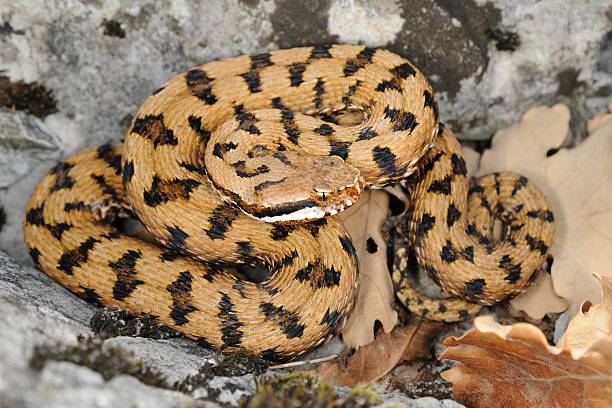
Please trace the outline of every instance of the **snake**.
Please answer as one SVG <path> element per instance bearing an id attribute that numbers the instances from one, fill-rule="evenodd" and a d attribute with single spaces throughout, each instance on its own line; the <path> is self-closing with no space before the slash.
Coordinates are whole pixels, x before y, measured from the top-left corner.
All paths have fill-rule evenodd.
<path id="1" fill-rule="evenodd" d="M 465 165 L 451 132 L 441 126 L 434 91 L 424 75 L 409 60 L 387 50 L 358 45 L 332 45 L 286 49 L 207 62 L 173 77 L 146 99 L 135 115 L 121 145 L 106 144 L 85 149 L 62 160 L 45 175 L 29 197 L 23 223 L 25 243 L 35 266 L 73 293 L 95 305 L 119 307 L 135 315 L 148 315 L 203 345 L 228 352 L 243 350 L 273 361 L 302 354 L 340 332 L 353 308 L 359 286 L 358 256 L 349 235 L 335 214 L 355 204 L 364 190 L 389 186 L 415 174 L 423 174 L 413 194 L 415 247 L 427 267 L 445 289 L 474 301 L 491 302 L 522 290 L 530 276 L 527 266 L 542 263 L 542 253 L 552 238 L 546 199 L 522 179 L 502 176 L 482 186 L 481 199 L 487 198 L 491 188 L 507 193 L 509 183 L 517 190 L 503 210 L 532 192 L 514 226 L 515 246 L 488 247 L 474 242 L 487 226 L 477 222 L 475 231 L 464 234 L 467 201 Z M 137 217 L 156 242 L 123 232 L 117 220 L 126 215 Z M 341 125 L 329 119 L 334 113 L 353 110 L 363 113 L 364 120 L 354 125 Z M 270 276 L 256 281 L 244 276 L 254 269 L 264 269 Z M 423 160 L 439 146 L 444 148 L 426 165 Z"/>

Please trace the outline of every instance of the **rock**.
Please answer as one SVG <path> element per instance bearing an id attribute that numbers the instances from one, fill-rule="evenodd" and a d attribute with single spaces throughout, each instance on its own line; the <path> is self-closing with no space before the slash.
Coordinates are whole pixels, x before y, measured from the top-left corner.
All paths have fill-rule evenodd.
<path id="1" fill-rule="evenodd" d="M 38 406 L 63 408 L 68 406 L 83 407 L 101 407 L 142 406 L 159 408 L 182 407 L 187 406 L 207 408 L 220 407 L 220 405 L 210 402 L 197 402 L 180 393 L 147 386 L 130 376 L 120 376 L 106 382 L 101 375 L 88 368 L 65 362 L 51 362 L 44 367 L 40 374 L 40 379 L 33 391 L 23 395 L 23 400 L 15 401 L 15 405 L 20 404 L 34 407 Z"/>

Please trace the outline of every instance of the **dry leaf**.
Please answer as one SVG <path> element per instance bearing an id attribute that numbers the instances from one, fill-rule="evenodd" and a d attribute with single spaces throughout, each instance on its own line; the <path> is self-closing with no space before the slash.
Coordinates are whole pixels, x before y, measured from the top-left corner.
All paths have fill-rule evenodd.
<path id="1" fill-rule="evenodd" d="M 612 336 L 612 277 L 603 277 L 596 275 L 594 276 L 601 282 L 602 290 L 602 303 L 592 306 L 591 301 L 586 301 L 582 306 L 581 311 L 570 321 L 566 330 L 562 337 L 557 341 L 557 346 L 564 349 L 570 349 L 574 358 L 581 357 L 591 345 L 600 338 L 607 336 Z"/>
<path id="2" fill-rule="evenodd" d="M 314 374 L 320 376 L 333 383 L 352 387 L 358 384 L 369 384 L 379 379 L 388 373 L 398 364 L 403 361 L 409 361 L 419 358 L 429 358 L 431 353 L 431 339 L 441 326 L 439 323 L 419 321 L 407 326 L 397 327 L 390 333 L 380 333 L 374 342 L 357 350 L 348 360 L 345 367 L 340 361 L 324 363 L 315 370 Z"/>
<path id="3" fill-rule="evenodd" d="M 527 311 L 529 316 L 533 319 L 540 320 L 548 313 L 560 313 L 566 310 L 568 306 L 567 301 L 556 294 L 554 289 L 551 275 L 544 271 L 540 271 L 532 285 L 529 289 L 512 299 L 509 304 L 512 312 Z"/>
<path id="4" fill-rule="evenodd" d="M 493 139 L 491 149 L 483 153 L 479 170 L 480 174 L 506 170 L 523 174 L 535 182 L 551 202 L 556 222 L 555 241 L 551 249 L 554 259 L 551 271 L 555 292 L 568 300 L 571 314 L 575 314 L 586 299 L 599 303 L 600 298 L 599 282 L 591 276 L 592 271 L 602 275 L 611 274 L 612 254 L 612 159 L 612 119 L 600 125 L 595 132 L 579 145 L 571 149 L 562 148 L 548 158 L 547 152 L 554 152 L 567 137 L 569 130 L 569 111 L 564 105 L 550 107 L 539 107 L 529 110 L 518 124 L 498 132 Z M 533 303 L 523 306 L 528 315 L 541 313 L 541 299 L 535 298 Z M 555 312 L 553 307 L 548 312 Z"/>
<path id="5" fill-rule="evenodd" d="M 374 339 L 374 323 L 379 320 L 386 334 L 393 329 L 397 320 L 397 313 L 392 307 L 394 299 L 394 292 L 393 285 L 387 265 L 387 247 L 382 234 L 382 227 L 389 213 L 389 198 L 386 192 L 380 190 L 365 192 L 358 202 L 345 211 L 338 215 L 348 231 L 358 256 L 360 273 L 360 286 L 355 306 L 342 332 L 344 343 L 352 347 L 358 347 L 371 343 Z"/>
<path id="6" fill-rule="evenodd" d="M 469 407 L 609 407 L 612 400 L 612 338 L 606 337 L 599 340 L 579 359 L 574 359 L 569 351 L 548 345 L 544 334 L 535 326 L 525 323 L 518 323 L 511 326 L 503 326 L 497 323 L 489 316 L 475 318 L 475 328 L 459 338 L 449 337 L 443 341 L 449 347 L 439 358 L 456 360 L 462 363 L 442 373 L 442 377 L 452 383 L 453 399 Z"/>

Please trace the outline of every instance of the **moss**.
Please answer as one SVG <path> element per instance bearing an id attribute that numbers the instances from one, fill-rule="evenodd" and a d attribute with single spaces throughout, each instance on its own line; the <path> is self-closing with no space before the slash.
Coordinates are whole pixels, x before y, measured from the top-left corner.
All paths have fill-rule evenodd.
<path id="1" fill-rule="evenodd" d="M 238 352 L 223 357 L 220 363 L 216 365 L 207 362 L 202 366 L 197 374 L 188 376 L 180 382 L 175 383 L 173 388 L 184 393 L 189 393 L 198 388 L 206 388 L 208 393 L 208 399 L 215 398 L 215 393 L 218 394 L 219 390 L 211 390 L 207 387 L 208 383 L 213 377 L 218 376 L 230 377 L 250 374 L 259 375 L 264 373 L 271 363 L 251 355 L 245 352 Z"/>
<path id="2" fill-rule="evenodd" d="M 256 378 L 257 389 L 254 395 L 240 403 L 242 408 L 266 408 L 299 407 L 322 408 L 332 407 L 347 408 L 364 408 L 380 404 L 382 401 L 371 387 L 356 387 L 343 402 L 335 392 L 333 386 L 320 378 L 296 373 L 291 373 L 284 375 L 269 377 L 260 377 Z"/>
<path id="3" fill-rule="evenodd" d="M 248 374 L 252 374 L 259 375 L 264 373 L 271 364 L 272 363 L 242 351 L 240 351 L 235 353 L 227 355 L 219 364 L 211 368 L 213 374 L 219 376 L 240 376 Z"/>
<path id="4" fill-rule="evenodd" d="M 432 397 L 441 400 L 451 398 L 451 387 L 449 383 L 443 380 L 437 380 L 433 381 L 412 381 L 407 383 L 402 387 L 401 391 L 405 393 L 408 397 L 413 398 Z"/>
<path id="5" fill-rule="evenodd" d="M 496 42 L 496 48 L 501 51 L 514 51 L 520 46 L 521 42 L 519 34 L 514 32 L 502 30 L 498 28 L 493 29 L 489 29 L 485 30 L 485 35 L 490 39 Z"/>
<path id="6" fill-rule="evenodd" d="M 378 405 L 383 402 L 373 387 L 369 386 L 355 386 L 351 391 L 351 392 L 341 406 L 346 408 L 357 407 L 366 407 Z"/>
<path id="7" fill-rule="evenodd" d="M 134 357 L 132 353 L 117 347 L 103 347 L 102 339 L 92 338 L 80 338 L 76 345 L 68 345 L 46 344 L 35 346 L 30 361 L 30 365 L 33 369 L 41 370 L 47 361 L 65 361 L 87 367 L 101 374 L 106 381 L 120 375 L 131 375 L 138 379 L 145 384 L 157 387 L 168 388 L 167 383 L 162 375 L 145 366 L 141 360 Z"/>
<path id="8" fill-rule="evenodd" d="M 149 315 L 141 317 L 134 317 L 124 310 L 117 308 L 100 308 L 90 320 L 90 327 L 100 338 L 105 339 L 113 337 L 122 336 L 142 337 L 156 339 L 161 339 L 177 337 L 183 336 L 178 332 L 165 326 L 159 325 L 153 317 Z"/>
<path id="9" fill-rule="evenodd" d="M 43 118 L 50 114 L 58 111 L 57 106 L 57 102 L 54 98 L 52 92 L 36 82 L 30 83 L 26 83 L 22 81 L 13 82 L 6 76 L 0 74 L 0 107 L 24 111 L 37 116 Z"/>

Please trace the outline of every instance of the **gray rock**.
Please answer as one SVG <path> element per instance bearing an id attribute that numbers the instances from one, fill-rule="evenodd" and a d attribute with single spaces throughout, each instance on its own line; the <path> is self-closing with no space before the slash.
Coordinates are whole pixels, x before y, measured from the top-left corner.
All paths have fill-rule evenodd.
<path id="1" fill-rule="evenodd" d="M 118 346 L 132 352 L 138 358 L 145 362 L 148 366 L 153 367 L 166 378 L 168 384 L 173 384 L 182 380 L 189 375 L 196 375 L 199 371 L 200 367 L 206 362 L 210 363 L 214 362 L 211 351 L 197 345 L 191 341 L 184 339 L 172 339 L 156 340 L 144 338 L 122 336 L 108 339 L 104 342 L 104 346 Z"/>
<path id="2" fill-rule="evenodd" d="M 220 405 L 210 402 L 197 402 L 178 392 L 165 390 L 148 386 L 129 376 L 118 376 L 107 382 L 96 372 L 88 368 L 65 362 L 49 362 L 40 373 L 39 381 L 32 392 L 25 393 L 20 400 L 17 400 L 13 403 L 34 407 L 62 408 L 70 406 L 87 407 L 118 407 L 136 406 L 162 408 L 176 408 L 189 406 L 207 408 L 219 407 Z"/>

